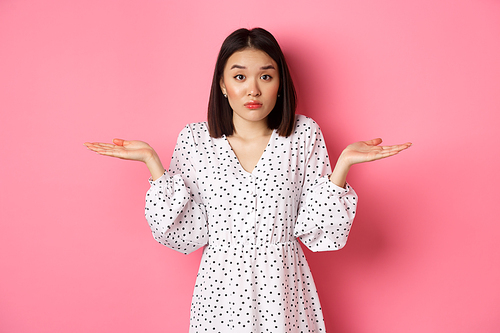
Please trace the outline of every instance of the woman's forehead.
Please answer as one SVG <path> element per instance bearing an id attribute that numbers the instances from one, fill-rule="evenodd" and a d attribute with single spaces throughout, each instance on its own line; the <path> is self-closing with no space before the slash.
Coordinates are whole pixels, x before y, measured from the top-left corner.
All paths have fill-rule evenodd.
<path id="1" fill-rule="evenodd" d="M 264 69 L 272 69 L 271 67 L 277 68 L 276 63 L 268 54 L 263 51 L 257 49 L 249 48 L 244 49 L 234 53 L 229 57 L 225 67 L 225 69 L 239 68 L 243 67 L 249 69 L 265 67 Z"/>

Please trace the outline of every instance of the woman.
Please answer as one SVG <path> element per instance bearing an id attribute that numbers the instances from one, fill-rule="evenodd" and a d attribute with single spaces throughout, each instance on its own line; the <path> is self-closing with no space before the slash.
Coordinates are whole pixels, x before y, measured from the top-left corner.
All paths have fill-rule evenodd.
<path id="1" fill-rule="evenodd" d="M 203 254 L 192 300 L 190 332 L 325 332 L 321 308 L 312 277 L 298 239 L 313 251 L 337 250 L 344 246 L 355 214 L 357 195 L 346 182 L 347 173 L 353 164 L 375 160 L 394 155 L 412 145 L 380 146 L 380 139 L 351 144 L 342 152 L 332 173 L 324 141 L 319 127 L 312 119 L 295 114 L 296 99 L 294 87 L 282 51 L 273 36 L 265 30 L 258 28 L 250 30 L 239 29 L 226 38 L 219 53 L 213 78 L 208 111 L 208 122 L 187 125 L 180 133 L 168 173 L 153 148 L 141 141 L 113 140 L 113 144 L 99 143 L 86 143 L 88 148 L 103 155 L 144 162 L 151 172 L 151 187 L 146 196 L 146 216 L 155 239 L 166 246 L 186 254 L 204 246 Z"/>

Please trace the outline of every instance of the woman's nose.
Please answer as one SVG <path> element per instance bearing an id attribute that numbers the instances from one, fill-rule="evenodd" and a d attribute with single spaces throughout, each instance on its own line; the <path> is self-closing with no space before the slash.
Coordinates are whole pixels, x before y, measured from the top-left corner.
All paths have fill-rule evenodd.
<path id="1" fill-rule="evenodd" d="M 248 92 L 248 96 L 256 97 L 261 95 L 261 92 L 258 85 L 256 81 L 251 81 L 253 82 L 249 82 Z"/>

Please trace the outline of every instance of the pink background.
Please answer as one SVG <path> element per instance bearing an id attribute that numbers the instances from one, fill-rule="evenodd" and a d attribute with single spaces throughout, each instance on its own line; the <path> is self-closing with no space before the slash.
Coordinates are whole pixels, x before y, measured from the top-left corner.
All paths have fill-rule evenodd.
<path id="1" fill-rule="evenodd" d="M 191 296 L 201 251 L 185 257 L 154 242 L 143 215 L 144 194 L 148 188 L 148 173 L 143 164 L 102 157 L 86 151 L 83 141 L 109 141 L 114 137 L 145 140 L 155 147 L 167 166 L 179 131 L 188 122 L 205 120 L 209 89 L 217 52 L 225 36 L 239 27 L 263 26 L 275 35 L 286 54 L 299 94 L 299 112 L 312 117 L 322 126 L 333 160 L 348 143 L 380 136 L 389 144 L 412 141 L 413 148 L 391 159 L 353 167 L 348 179 L 360 196 L 360 208 L 347 247 L 338 252 L 306 253 L 317 283 L 329 332 L 362 333 L 437 332 L 500 332 L 499 172 L 500 166 L 498 131 L 500 123 L 500 2 L 496 0 L 436 0 L 246 1 L 172 1 L 52 0 L 36 1 L 0 0 L 0 141 L 1 145 L 0 250 L 0 332 L 187 332 Z"/>

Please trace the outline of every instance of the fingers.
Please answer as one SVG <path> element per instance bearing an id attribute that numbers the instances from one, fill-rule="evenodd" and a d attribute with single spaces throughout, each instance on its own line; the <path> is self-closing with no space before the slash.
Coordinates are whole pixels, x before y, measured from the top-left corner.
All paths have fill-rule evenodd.
<path id="1" fill-rule="evenodd" d="M 364 142 L 368 145 L 373 146 L 374 146 L 378 145 L 382 143 L 382 139 L 380 138 L 377 138 L 370 140 Z"/>
<path id="2" fill-rule="evenodd" d="M 122 139 L 116 138 L 112 140 L 113 143 L 93 142 L 94 143 L 89 142 L 85 142 L 84 145 L 88 147 L 88 148 L 92 150 L 92 148 L 113 148 L 117 146 L 122 146 L 122 147 L 127 145 L 131 143 L 130 142 Z"/>
<path id="3" fill-rule="evenodd" d="M 117 157 L 121 157 L 120 149 L 117 149 L 117 147 L 121 147 L 114 144 L 97 142 L 92 143 L 88 142 L 84 143 L 84 144 L 88 149 L 101 155 Z"/>
<path id="4" fill-rule="evenodd" d="M 110 149 L 116 146 L 117 145 L 106 143 L 97 142 L 91 143 L 87 142 L 83 144 L 91 150 L 96 151 L 94 150 L 106 149 Z"/>
<path id="5" fill-rule="evenodd" d="M 407 143 L 397 145 L 385 146 L 380 146 L 380 148 L 385 149 L 396 149 L 403 150 L 408 148 L 413 144 L 410 142 L 405 142 Z M 373 146 L 377 146 L 381 144 L 384 141 L 380 138 L 376 138 L 374 139 L 363 142 L 367 144 L 368 145 Z"/>
<path id="6" fill-rule="evenodd" d="M 123 146 L 128 144 L 129 142 L 125 140 L 117 138 L 113 139 L 113 141 L 115 145 Z"/>
<path id="7" fill-rule="evenodd" d="M 388 157 L 393 156 L 410 147 L 412 144 L 408 142 L 408 143 L 398 145 L 388 146 L 383 146 L 379 147 L 382 148 L 379 152 L 379 153 L 376 159 L 379 159 Z"/>
<path id="8" fill-rule="evenodd" d="M 409 142 L 408 142 L 404 144 L 395 145 L 391 146 L 387 146 L 383 147 L 385 149 L 401 151 L 408 148 L 413 144 Z"/>

